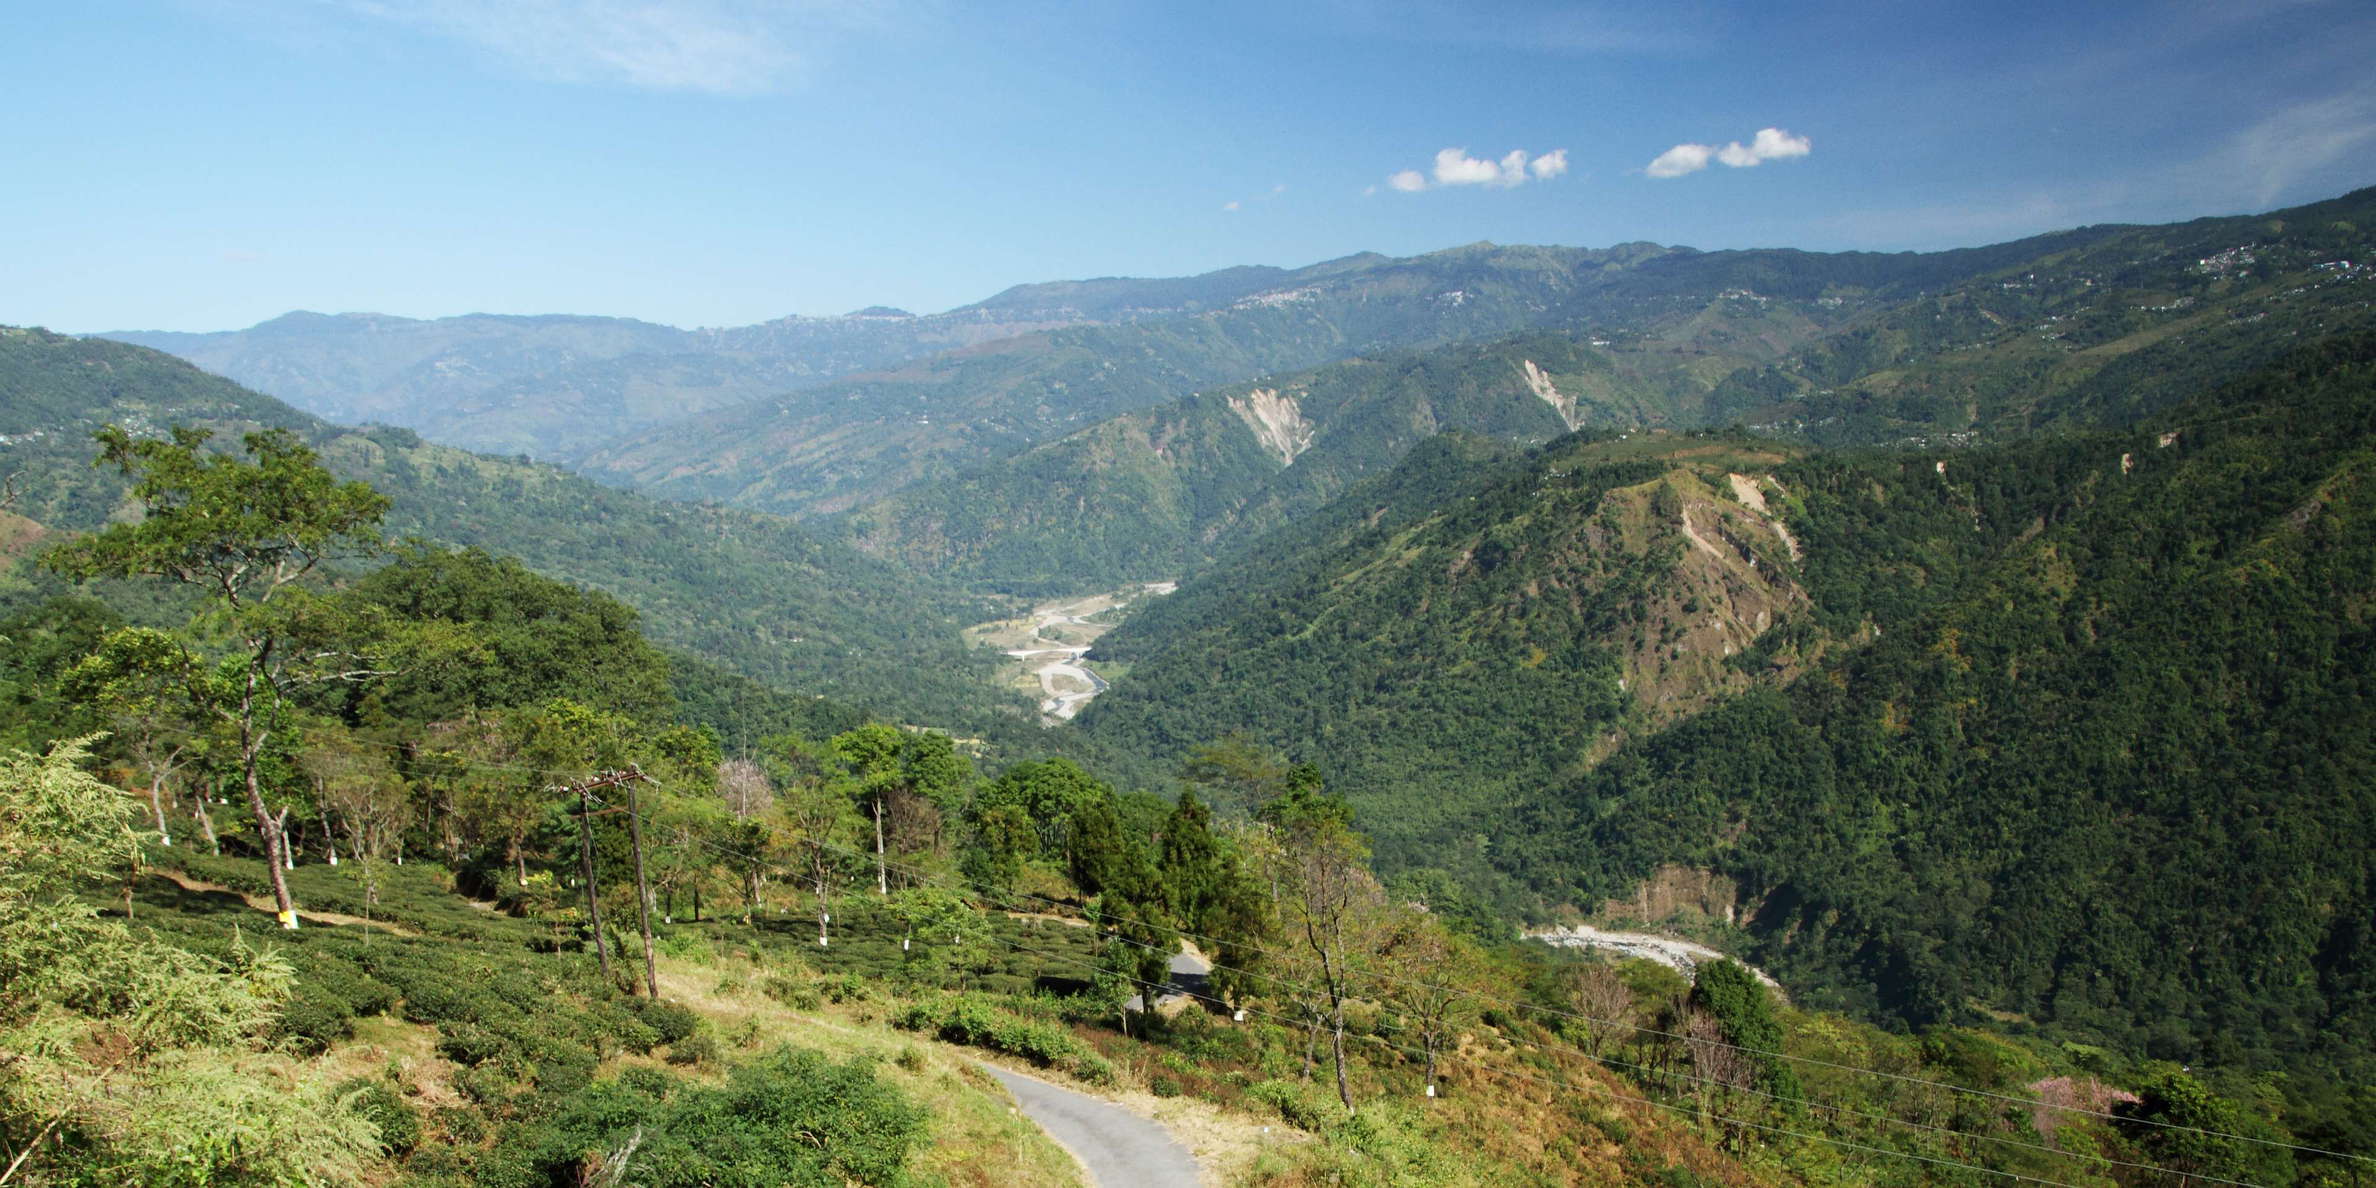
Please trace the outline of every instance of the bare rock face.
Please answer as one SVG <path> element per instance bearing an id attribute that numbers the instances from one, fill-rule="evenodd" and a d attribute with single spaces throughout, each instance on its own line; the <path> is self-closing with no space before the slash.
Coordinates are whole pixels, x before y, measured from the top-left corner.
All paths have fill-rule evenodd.
<path id="1" fill-rule="evenodd" d="M 1573 395 L 1560 392 L 1545 372 L 1532 359 L 1522 360 L 1522 369 L 1527 386 L 1532 393 L 1554 409 L 1571 432 L 1580 426 L 1582 419 L 1577 410 L 1577 403 Z"/>
<path id="2" fill-rule="evenodd" d="M 1230 397 L 1228 403 L 1268 451 L 1279 457 L 1282 465 L 1289 465 L 1312 444 L 1316 427 L 1303 417 L 1297 397 L 1273 389 L 1255 388 L 1244 397 Z"/>

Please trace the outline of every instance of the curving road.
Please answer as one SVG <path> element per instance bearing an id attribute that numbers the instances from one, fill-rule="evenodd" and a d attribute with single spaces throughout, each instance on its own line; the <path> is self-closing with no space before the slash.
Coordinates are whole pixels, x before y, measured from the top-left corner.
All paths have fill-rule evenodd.
<path id="1" fill-rule="evenodd" d="M 1195 1159 L 1159 1124 L 1107 1102 L 993 1065 L 983 1066 L 1013 1093 L 1024 1113 L 1083 1164 L 1093 1188 L 1200 1188 L 1199 1170 Z"/>

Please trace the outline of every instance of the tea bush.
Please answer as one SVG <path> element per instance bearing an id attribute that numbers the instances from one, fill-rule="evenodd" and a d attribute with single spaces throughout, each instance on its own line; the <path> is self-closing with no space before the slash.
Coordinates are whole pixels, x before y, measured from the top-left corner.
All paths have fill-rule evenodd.
<path id="1" fill-rule="evenodd" d="M 735 1070 L 721 1087 L 673 1081 L 662 1086 L 651 1071 L 593 1085 L 559 1103 L 546 1118 L 516 1126 L 471 1170 L 474 1182 L 496 1188 L 531 1188 L 582 1182 L 596 1160 L 632 1148 L 624 1180 L 648 1188 L 692 1188 L 709 1185 L 791 1185 L 836 1188 L 851 1182 L 900 1187 L 918 1183 L 905 1166 L 926 1135 L 927 1113 L 880 1080 L 866 1060 L 837 1063 L 812 1052 L 781 1048 Z"/>
<path id="2" fill-rule="evenodd" d="M 893 1016 L 894 1026 L 931 1033 L 944 1040 L 1021 1057 L 1041 1067 L 1055 1068 L 1094 1083 L 1110 1083 L 1115 1077 L 1113 1066 L 1071 1031 L 1058 1023 L 1023 1018 L 977 994 L 966 993 L 935 996 L 911 1004 Z"/>

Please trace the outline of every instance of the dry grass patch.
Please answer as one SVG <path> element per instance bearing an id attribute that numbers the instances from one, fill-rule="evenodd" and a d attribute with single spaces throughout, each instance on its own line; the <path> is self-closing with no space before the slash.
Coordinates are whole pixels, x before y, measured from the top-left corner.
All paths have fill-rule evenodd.
<path id="1" fill-rule="evenodd" d="M 1004 1089 L 971 1065 L 969 1055 L 895 1031 L 879 1021 L 880 1007 L 863 1003 L 824 1005 L 812 1011 L 796 1011 L 759 991 L 770 971 L 745 959 L 732 956 L 706 966 L 663 957 L 658 966 L 662 997 L 685 1005 L 701 1015 L 723 1042 L 766 1048 L 781 1043 L 821 1052 L 833 1058 L 872 1057 L 879 1077 L 931 1112 L 929 1145 L 917 1153 L 915 1169 L 927 1177 L 938 1177 L 957 1188 L 1076 1188 L 1081 1182 L 1076 1161 L 1019 1111 Z"/>

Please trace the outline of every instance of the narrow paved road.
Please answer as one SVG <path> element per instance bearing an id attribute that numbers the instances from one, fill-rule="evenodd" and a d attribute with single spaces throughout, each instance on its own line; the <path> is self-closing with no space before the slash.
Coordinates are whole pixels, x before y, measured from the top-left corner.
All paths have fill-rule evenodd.
<path id="1" fill-rule="evenodd" d="M 1189 1152 L 1179 1145 L 1161 1125 L 1104 1101 L 996 1066 L 983 1065 L 1012 1092 L 1026 1114 L 1087 1167 L 1093 1188 L 1199 1188 L 1198 1166 Z"/>

